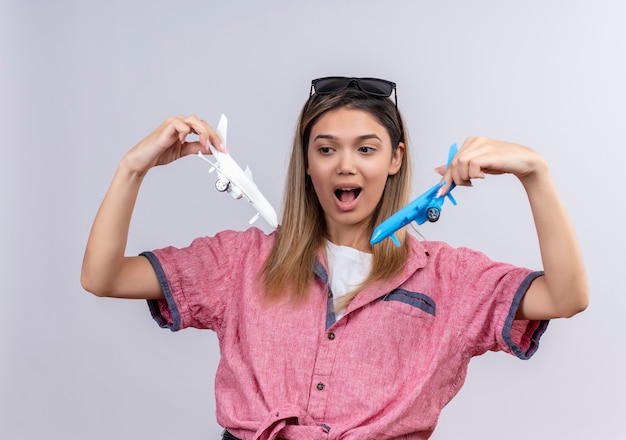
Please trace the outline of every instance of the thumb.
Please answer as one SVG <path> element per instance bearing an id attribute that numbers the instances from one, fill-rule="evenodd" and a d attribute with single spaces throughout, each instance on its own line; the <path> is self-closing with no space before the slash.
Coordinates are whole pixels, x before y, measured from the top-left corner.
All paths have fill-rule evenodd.
<path id="1" fill-rule="evenodd" d="M 444 175 L 446 171 L 446 165 L 440 165 L 433 170 L 439 174 L 439 175 L 444 176 Z"/>

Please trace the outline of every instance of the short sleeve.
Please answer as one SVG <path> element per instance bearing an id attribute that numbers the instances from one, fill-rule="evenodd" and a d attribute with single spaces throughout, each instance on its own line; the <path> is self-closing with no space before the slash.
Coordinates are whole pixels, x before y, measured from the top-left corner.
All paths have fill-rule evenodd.
<path id="1" fill-rule="evenodd" d="M 231 231 L 224 231 L 213 237 L 205 237 L 196 239 L 186 248 L 167 247 L 162 249 L 142 253 L 152 264 L 164 293 L 165 300 L 148 300 L 148 306 L 153 317 L 160 326 L 175 331 L 190 327 L 217 330 L 228 300 L 232 295 L 232 277 L 241 272 L 242 261 L 241 252 L 241 242 L 246 233 Z"/>
<path id="2" fill-rule="evenodd" d="M 529 359 L 537 350 L 540 339 L 547 327 L 548 321 L 515 320 L 515 317 L 520 304 L 529 287 L 536 278 L 543 275 L 543 272 L 492 261 L 483 254 L 467 249 L 461 249 L 458 262 L 459 276 L 462 285 L 459 302 L 461 309 L 463 332 L 467 347 L 475 356 L 488 351 L 504 351 L 514 355 L 521 359 Z"/>

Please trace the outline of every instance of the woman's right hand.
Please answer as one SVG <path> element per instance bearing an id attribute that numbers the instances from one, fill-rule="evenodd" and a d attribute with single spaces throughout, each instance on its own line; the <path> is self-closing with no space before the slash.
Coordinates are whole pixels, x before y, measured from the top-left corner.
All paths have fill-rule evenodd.
<path id="1" fill-rule="evenodd" d="M 148 136 L 141 141 L 126 154 L 123 160 L 130 170 L 143 175 L 152 167 L 167 164 L 187 155 L 202 152 L 210 153 L 207 142 L 209 142 L 219 150 L 223 148 L 218 133 L 205 121 L 199 119 L 195 116 L 179 116 L 169 118 Z M 198 134 L 199 140 L 191 142 L 186 142 L 186 137 L 191 133 Z"/>

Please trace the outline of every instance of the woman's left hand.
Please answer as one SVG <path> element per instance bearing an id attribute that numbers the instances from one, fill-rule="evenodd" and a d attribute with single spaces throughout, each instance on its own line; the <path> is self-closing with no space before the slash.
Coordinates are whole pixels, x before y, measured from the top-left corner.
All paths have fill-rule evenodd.
<path id="1" fill-rule="evenodd" d="M 447 183 L 441 187 L 440 196 L 448 192 L 452 181 L 458 185 L 471 186 L 472 179 L 483 178 L 488 174 L 512 174 L 519 178 L 527 194 L 536 227 L 544 271 L 544 276 L 533 281 L 523 298 L 516 313 L 516 319 L 538 320 L 572 316 L 586 308 L 589 300 L 589 294 L 585 268 L 576 235 L 551 178 L 547 164 L 543 157 L 530 148 L 511 143 L 480 137 L 467 139 L 446 170 L 444 165 L 437 169 Z"/>
<path id="2" fill-rule="evenodd" d="M 445 194 L 453 181 L 456 185 L 467 186 L 472 186 L 471 180 L 477 178 L 484 178 L 486 174 L 502 174 L 507 173 L 512 174 L 519 178 L 523 183 L 539 172 L 547 170 L 547 165 L 544 159 L 531 148 L 516 144 L 482 137 L 467 138 L 447 169 L 444 164 L 436 169 L 443 177 L 446 183 L 442 188 L 440 194 Z"/>

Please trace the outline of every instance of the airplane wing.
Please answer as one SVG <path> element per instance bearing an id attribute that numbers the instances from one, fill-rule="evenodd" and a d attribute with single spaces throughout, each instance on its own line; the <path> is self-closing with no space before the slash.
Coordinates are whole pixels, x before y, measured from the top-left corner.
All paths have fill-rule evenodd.
<path id="1" fill-rule="evenodd" d="M 252 174 L 247 166 L 245 172 L 235 161 L 229 153 L 219 151 L 211 145 L 208 145 L 216 162 L 210 160 L 199 151 L 198 156 L 213 165 L 209 172 L 217 171 L 218 179 L 216 186 L 218 190 L 228 192 L 236 199 L 243 197 L 250 202 L 257 211 L 257 214 L 249 221 L 250 225 L 262 216 L 268 224 L 274 228 L 278 228 L 278 222 L 276 213 L 274 209 L 258 188 L 252 178 Z M 218 124 L 217 131 L 225 145 L 227 128 L 227 119 L 225 115 L 222 115 Z"/>

